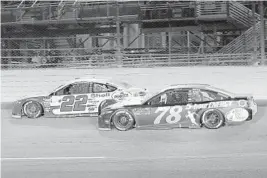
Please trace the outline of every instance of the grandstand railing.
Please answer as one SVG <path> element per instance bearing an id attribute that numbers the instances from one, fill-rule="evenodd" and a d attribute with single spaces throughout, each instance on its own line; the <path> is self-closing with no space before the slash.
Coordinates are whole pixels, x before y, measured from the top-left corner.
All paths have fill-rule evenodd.
<path id="1" fill-rule="evenodd" d="M 249 18 L 252 14 L 251 10 L 250 10 L 243 5 L 237 2 L 225 1 L 219 1 L 211 2 L 207 1 L 203 2 L 185 2 L 174 1 L 168 4 L 140 5 L 141 4 L 121 3 L 119 5 L 119 16 L 127 16 L 135 15 L 135 20 L 146 20 L 144 13 L 152 13 L 153 18 L 160 19 L 194 17 L 199 17 L 221 15 L 226 18 L 228 15 L 238 21 L 246 25 L 252 23 Z M 50 2 L 43 2 L 35 3 L 34 6 L 28 5 L 24 5 L 18 8 L 17 6 L 5 6 L 1 8 L 1 12 L 12 12 L 16 17 L 12 22 L 42 21 L 63 19 L 66 20 L 82 20 L 99 17 L 107 17 L 116 20 L 116 9 L 117 7 L 114 1 L 100 2 L 89 2 L 79 1 L 75 3 L 75 1 L 64 1 L 64 3 L 60 3 L 61 1 L 48 3 Z M 122 18 L 121 20 L 128 20 L 123 17 Z M 38 16 L 38 13 L 30 13 L 33 12 L 40 12 Z M 55 15 L 51 17 L 51 13 Z M 97 20 L 96 18 L 91 20 Z M 50 15 L 43 15 L 48 14 Z"/>
<path id="2" fill-rule="evenodd" d="M 256 13 L 254 13 L 255 23 L 256 21 L 255 28 L 255 32 L 254 29 L 254 23 L 253 14 L 251 10 L 243 5 L 239 3 L 235 2 L 230 2 L 229 11 L 229 15 L 232 19 L 233 20 L 251 28 L 248 29 L 238 37 L 219 50 L 218 53 L 233 53 L 250 52 L 252 51 L 255 45 L 258 46 L 260 39 L 260 25 L 261 27 L 260 20 L 260 15 Z M 254 44 L 254 36 L 256 36 L 257 40 L 256 42 L 257 44 Z"/>
<path id="3" fill-rule="evenodd" d="M 222 2 L 212 1 L 214 2 L 210 1 L 209 2 L 207 1 L 201 1 L 197 3 L 197 16 L 200 17 L 198 16 L 214 15 L 218 15 L 225 14 L 226 16 L 227 12 L 227 6 L 228 2 Z"/>
<path id="4" fill-rule="evenodd" d="M 248 27 L 251 27 L 253 24 L 253 14 L 252 10 L 251 10 L 245 6 L 240 3 L 236 2 L 231 2 L 230 0 L 229 5 L 229 17 L 242 24 Z M 256 13 L 254 13 L 255 18 L 256 22 L 260 20 L 260 15 Z"/>
<path id="5" fill-rule="evenodd" d="M 249 28 L 249 29 L 242 34 L 240 36 L 233 40 L 217 52 L 220 53 L 236 53 L 245 52 L 253 50 L 253 47 L 258 45 L 260 41 L 260 26 L 261 26 L 260 22 L 257 22 L 256 26 L 255 24 L 255 33 L 254 31 L 254 27 Z M 254 44 L 254 35 L 256 36 L 257 40 L 257 44 Z"/>
<path id="6" fill-rule="evenodd" d="M 125 54 L 121 55 L 123 56 L 102 54 L 103 55 L 95 55 L 63 56 L 57 56 L 57 62 L 54 61 L 50 62 L 46 59 L 47 60 L 34 61 L 22 62 L 2 63 L 2 69 L 17 69 L 46 68 L 85 68 L 99 68 L 108 67 L 106 68 L 115 67 L 157 67 L 164 66 L 168 67 L 181 66 L 200 66 L 229 65 L 234 66 L 251 65 L 256 62 L 253 59 L 253 53 L 241 53 L 239 54 L 169 54 Z M 258 53 L 256 57 L 261 57 Z M 6 58 L 2 58 L 2 60 Z"/>

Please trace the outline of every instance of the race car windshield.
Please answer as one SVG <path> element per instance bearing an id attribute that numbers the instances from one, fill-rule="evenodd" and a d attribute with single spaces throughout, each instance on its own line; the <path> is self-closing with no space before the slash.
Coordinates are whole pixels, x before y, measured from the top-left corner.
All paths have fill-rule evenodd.
<path id="1" fill-rule="evenodd" d="M 209 87 L 212 89 L 225 94 L 231 96 L 235 95 L 235 94 L 226 90 L 219 88 L 213 87 Z"/>
<path id="2" fill-rule="evenodd" d="M 127 83 L 123 81 L 112 81 L 117 84 L 118 84 L 118 85 L 123 87 L 124 88 L 129 89 L 127 88 L 132 88 L 133 86 L 128 83 Z"/>

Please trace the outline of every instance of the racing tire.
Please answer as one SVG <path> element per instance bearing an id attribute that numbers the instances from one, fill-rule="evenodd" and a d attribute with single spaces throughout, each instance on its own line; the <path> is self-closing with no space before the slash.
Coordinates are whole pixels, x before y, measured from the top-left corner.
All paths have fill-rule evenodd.
<path id="1" fill-rule="evenodd" d="M 122 110 L 120 111 L 118 111 L 113 115 L 112 120 L 114 126 L 117 130 L 122 131 L 126 131 L 133 128 L 135 123 L 135 121 L 133 117 L 128 111 Z"/>
<path id="2" fill-rule="evenodd" d="M 26 102 L 23 106 L 23 110 L 25 115 L 29 118 L 37 118 L 41 116 L 43 112 L 43 108 L 41 104 L 39 102 L 33 101 L 30 101 Z"/>
<path id="3" fill-rule="evenodd" d="M 206 110 L 203 114 L 201 118 L 201 122 L 203 126 L 209 129 L 217 129 L 223 126 L 225 122 L 224 116 L 223 115 L 219 110 L 215 109 L 208 109 L 210 110 Z"/>
<path id="4" fill-rule="evenodd" d="M 116 103 L 117 101 L 116 100 L 108 99 L 103 101 L 102 101 L 99 106 L 98 109 L 98 115 L 102 114 L 101 113 L 101 110 L 108 106 Z"/>

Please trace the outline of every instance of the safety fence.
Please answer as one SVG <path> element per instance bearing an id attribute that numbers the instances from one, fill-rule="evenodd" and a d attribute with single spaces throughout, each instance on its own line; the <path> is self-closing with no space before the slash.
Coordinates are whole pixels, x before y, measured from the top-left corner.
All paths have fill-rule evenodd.
<path id="1" fill-rule="evenodd" d="M 2 58 L 2 69 L 21 69 L 44 68 L 102 68 L 125 67 L 159 67 L 168 66 L 172 67 L 177 66 L 239 66 L 246 66 L 253 65 L 259 61 L 261 57 L 259 54 L 247 53 L 241 53 L 237 54 L 135 54 L 109 55 L 105 54 L 99 55 L 59 56 L 55 57 L 51 56 L 47 57 L 37 57 L 19 58 L 18 62 L 7 63 L 3 63 L 3 61 L 8 59 Z M 24 59 L 23 61 L 20 59 Z"/>

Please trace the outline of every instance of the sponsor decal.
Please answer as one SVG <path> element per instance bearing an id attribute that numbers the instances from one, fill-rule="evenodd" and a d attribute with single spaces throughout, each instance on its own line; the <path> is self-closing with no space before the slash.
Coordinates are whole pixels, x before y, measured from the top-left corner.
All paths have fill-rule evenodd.
<path id="1" fill-rule="evenodd" d="M 95 100 L 92 100 L 88 101 L 88 104 L 93 104 L 94 105 L 99 103 L 101 101 Z"/>
<path id="2" fill-rule="evenodd" d="M 197 113 L 189 111 L 188 110 L 186 117 L 186 118 L 190 119 L 191 123 L 197 126 L 199 126 L 199 125 L 196 121 L 197 118 L 199 117 Z"/>
<path id="3" fill-rule="evenodd" d="M 88 111 L 93 111 L 98 107 L 92 106 L 90 107 L 88 107 Z"/>
<path id="4" fill-rule="evenodd" d="M 231 106 L 233 101 L 220 101 L 218 102 L 214 102 L 202 104 L 187 104 L 186 107 L 187 110 L 194 109 L 194 110 L 208 108 L 212 108 L 227 107 Z"/>
<path id="5" fill-rule="evenodd" d="M 98 98 L 101 97 L 99 98 L 104 97 L 110 97 L 110 93 L 93 93 L 95 94 L 91 94 L 91 98 Z"/>
<path id="6" fill-rule="evenodd" d="M 121 92 L 119 93 L 114 93 L 112 96 L 113 99 L 120 100 L 124 99 L 125 97 L 129 97 L 130 95 L 130 94 L 125 92 Z"/>
<path id="7" fill-rule="evenodd" d="M 150 108 L 136 108 L 132 110 L 135 115 L 150 115 L 151 111 L 150 113 Z"/>
<path id="8" fill-rule="evenodd" d="M 43 100 L 43 104 L 45 108 L 49 108 L 50 106 L 50 102 L 51 104 L 52 100 L 51 98 L 44 98 Z"/>

